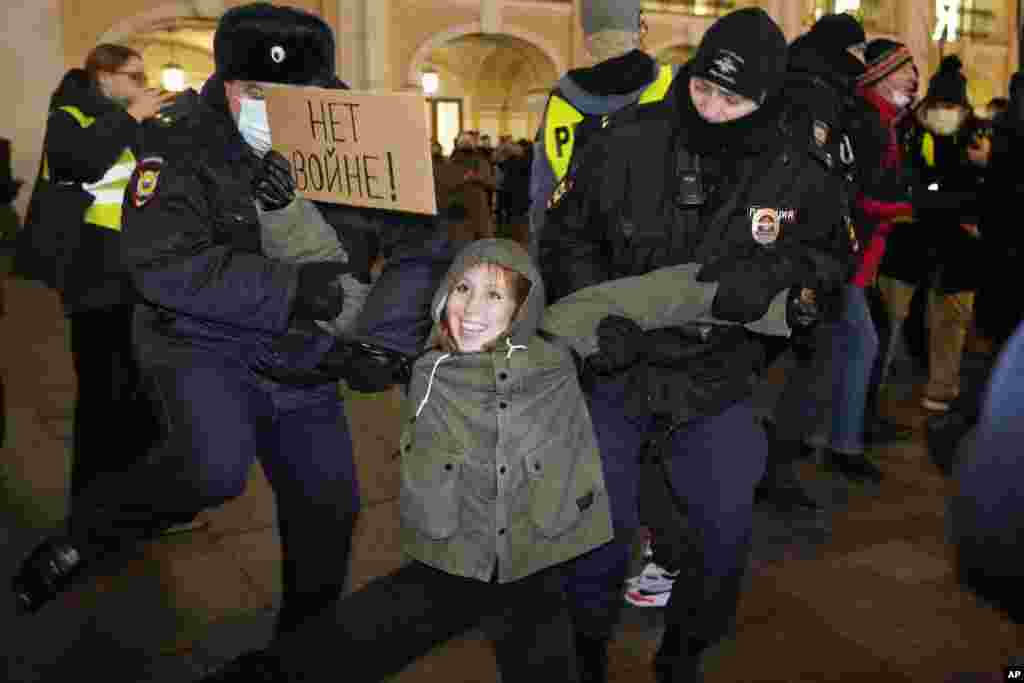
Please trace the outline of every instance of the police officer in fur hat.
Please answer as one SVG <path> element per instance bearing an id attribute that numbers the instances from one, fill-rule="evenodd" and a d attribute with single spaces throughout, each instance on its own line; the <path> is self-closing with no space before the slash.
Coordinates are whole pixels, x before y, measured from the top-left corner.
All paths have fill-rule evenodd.
<path id="1" fill-rule="evenodd" d="M 274 492 L 283 554 L 281 606 L 276 631 L 286 631 L 336 598 L 346 582 L 352 529 L 360 506 L 349 429 L 337 385 L 338 376 L 347 376 L 350 351 L 315 322 L 334 320 L 348 305 L 349 294 L 368 277 L 370 253 L 359 230 L 350 229 L 362 215 L 352 210 L 308 206 L 296 199 L 286 163 L 270 147 L 264 83 L 344 87 L 334 75 L 335 44 L 331 30 L 320 18 L 293 8 L 259 3 L 234 8 L 223 15 L 214 38 L 216 70 L 199 95 L 192 90 L 179 97 L 168 127 L 147 137 L 124 204 L 124 255 L 144 302 L 135 313 L 135 350 L 165 419 L 163 443 L 139 465 L 96 482 L 76 504 L 65 532 L 40 545 L 23 565 L 13 584 L 24 609 L 35 610 L 67 586 L 101 555 L 149 536 L 154 529 L 188 519 L 198 511 L 242 495 L 253 460 L 258 458 Z M 327 218 L 345 258 L 300 264 L 270 258 L 261 242 L 261 225 L 276 214 L 302 210 L 311 222 Z"/>
<path id="2" fill-rule="evenodd" d="M 715 317 L 740 322 L 765 313 L 773 296 L 791 285 L 790 328 L 805 335 L 820 316 L 815 302 L 825 303 L 850 275 L 850 243 L 839 197 L 842 182 L 826 155 L 830 131 L 787 109 L 790 100 L 784 91 L 787 45 L 781 30 L 762 9 L 745 8 L 719 18 L 705 33 L 694 59 L 679 72 L 662 101 L 630 109 L 590 141 L 570 173 L 571 187 L 548 212 L 540 250 L 540 264 L 550 301 L 601 282 L 643 274 L 658 267 L 687 262 L 701 262 L 700 280 L 720 283 L 713 308 Z M 750 549 L 754 490 L 765 469 L 767 441 L 751 406 L 752 383 L 764 364 L 763 341 L 734 327 L 643 331 L 620 317 L 603 320 L 598 335 L 610 362 L 595 372 L 588 403 L 602 455 L 616 536 L 611 543 L 575 561 L 590 564 L 591 600 L 573 605 L 573 620 L 593 637 L 612 633 L 637 525 L 638 454 L 646 441 L 662 464 L 671 499 L 685 506 L 691 532 L 665 612 L 666 629 L 654 664 L 659 682 L 680 683 L 699 680 L 703 654 L 730 634 Z M 647 513 L 644 520 L 657 536 L 682 533 L 668 514 Z"/>

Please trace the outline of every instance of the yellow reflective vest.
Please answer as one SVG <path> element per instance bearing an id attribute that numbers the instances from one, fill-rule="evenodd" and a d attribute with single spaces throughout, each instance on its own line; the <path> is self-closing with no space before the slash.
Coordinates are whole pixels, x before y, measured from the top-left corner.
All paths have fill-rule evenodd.
<path id="1" fill-rule="evenodd" d="M 117 231 L 121 231 L 121 220 L 122 204 L 129 180 L 136 166 L 136 160 L 130 149 L 126 147 L 116 162 L 109 168 L 101 179 L 94 183 L 83 183 L 82 188 L 94 197 L 94 202 L 87 210 L 83 218 L 84 222 Z M 71 115 L 82 128 L 87 128 L 95 122 L 95 118 L 88 116 L 75 106 L 62 106 L 58 108 Z M 49 180 L 49 171 L 48 164 L 44 155 L 42 173 L 44 179 Z"/>
<path id="2" fill-rule="evenodd" d="M 568 171 L 575 140 L 575 127 L 584 119 L 584 115 L 556 91 L 550 96 L 543 125 L 543 135 L 545 155 L 554 173 L 556 183 L 562 179 Z M 661 65 L 658 76 L 641 94 L 637 101 L 638 105 L 660 101 L 668 91 L 674 76 L 674 68 L 670 65 Z"/>

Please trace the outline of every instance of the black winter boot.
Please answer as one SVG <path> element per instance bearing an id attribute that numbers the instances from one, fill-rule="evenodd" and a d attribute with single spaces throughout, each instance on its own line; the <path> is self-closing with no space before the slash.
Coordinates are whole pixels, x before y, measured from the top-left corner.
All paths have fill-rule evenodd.
<path id="1" fill-rule="evenodd" d="M 608 638 L 594 637 L 581 632 L 576 632 L 574 637 L 579 683 L 606 683 L 608 674 Z"/>
<path id="2" fill-rule="evenodd" d="M 666 630 L 653 662 L 656 683 L 700 683 L 703 679 L 700 665 L 701 655 L 707 647 L 708 643 L 691 638 L 687 639 L 685 647 L 680 636 L 681 629 L 676 625 L 666 625 Z"/>
<path id="3" fill-rule="evenodd" d="M 700 654 L 708 648 L 710 643 L 692 637 L 684 638 L 682 628 L 677 624 L 667 624 L 661 642 L 654 656 L 654 680 L 658 683 L 700 683 L 703 677 L 700 671 Z"/>
<path id="4" fill-rule="evenodd" d="M 793 510 L 801 508 L 820 511 L 822 504 L 807 492 L 795 472 L 793 463 L 769 464 L 764 476 L 758 484 L 755 490 L 755 501 L 759 503 L 769 503 L 783 510 Z"/>
<path id="5" fill-rule="evenodd" d="M 797 475 L 795 469 L 797 461 L 813 458 L 813 449 L 797 439 L 786 439 L 780 438 L 778 427 L 770 420 L 762 420 L 769 446 L 765 473 L 755 489 L 755 502 L 771 504 L 782 510 L 792 511 L 801 508 L 819 510 L 822 506 L 814 497 L 807 492 Z"/>
<path id="6" fill-rule="evenodd" d="M 241 655 L 217 670 L 201 679 L 198 683 L 286 683 L 289 679 L 281 669 L 277 659 L 262 650 L 252 650 Z"/>
<path id="7" fill-rule="evenodd" d="M 851 480 L 861 482 L 880 483 L 884 477 L 882 471 L 865 454 L 850 454 L 842 453 L 826 448 L 823 465 L 826 470 L 839 473 Z"/>
<path id="8" fill-rule="evenodd" d="M 12 580 L 11 586 L 15 596 L 19 613 L 25 614 L 36 612 L 70 586 L 74 579 L 81 574 L 86 564 L 87 554 L 65 537 L 52 537 L 44 541 L 34 549 L 22 563 Z"/>

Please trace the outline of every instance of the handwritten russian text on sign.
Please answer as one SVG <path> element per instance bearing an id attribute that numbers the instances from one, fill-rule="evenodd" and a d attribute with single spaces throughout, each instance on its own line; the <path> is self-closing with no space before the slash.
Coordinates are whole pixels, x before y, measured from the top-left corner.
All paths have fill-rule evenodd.
<path id="1" fill-rule="evenodd" d="M 426 214 L 437 214 L 429 139 L 430 135 L 424 115 L 422 97 L 414 94 L 383 94 L 293 86 L 275 86 L 267 89 L 266 101 L 273 147 L 289 160 L 299 194 L 313 200 Z"/>

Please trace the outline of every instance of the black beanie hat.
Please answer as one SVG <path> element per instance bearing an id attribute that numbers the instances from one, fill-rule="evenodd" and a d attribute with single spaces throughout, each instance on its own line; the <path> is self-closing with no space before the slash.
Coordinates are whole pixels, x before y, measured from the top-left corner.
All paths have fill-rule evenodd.
<path id="1" fill-rule="evenodd" d="M 776 93 L 782 84 L 786 68 L 787 45 L 782 31 L 764 10 L 757 8 L 744 8 L 725 15 L 711 25 L 702 38 L 691 68 L 691 74 L 713 82 L 730 91 L 748 98 L 760 104 Z"/>
<path id="2" fill-rule="evenodd" d="M 807 60 L 824 62 L 832 72 L 841 77 L 852 80 L 859 78 L 866 71 L 862 60 L 850 53 L 849 48 L 863 46 L 866 38 L 862 25 L 852 15 L 845 13 L 827 14 L 818 19 L 808 32 L 798 37 L 789 45 L 790 68 L 794 68 L 794 62 L 799 63 Z M 809 56 L 802 55 L 806 51 L 812 52 Z"/>
<path id="3" fill-rule="evenodd" d="M 963 65 L 961 60 L 955 55 L 949 55 L 942 59 L 937 71 L 929 81 L 927 96 L 930 100 L 947 102 L 967 107 L 971 107 L 967 98 L 967 91 L 966 78 L 962 75 L 961 70 Z"/>
<path id="4" fill-rule="evenodd" d="M 865 43 L 866 37 L 863 27 L 855 17 L 845 12 L 840 13 L 826 14 L 819 18 L 811 28 L 809 32 L 816 44 L 823 45 L 839 50 L 844 50 Z"/>
<path id="5" fill-rule="evenodd" d="M 214 54 L 217 74 L 225 81 L 240 80 L 299 85 L 325 85 L 335 80 L 335 44 L 332 30 L 319 17 L 297 9 L 265 3 L 252 3 L 228 10 L 221 18 L 214 36 Z"/>
<path id="6" fill-rule="evenodd" d="M 858 79 L 858 84 L 864 87 L 871 86 L 897 70 L 905 64 L 912 61 L 913 57 L 907 47 L 901 43 L 883 38 L 879 38 L 869 42 L 865 49 L 865 55 L 866 66 L 864 74 Z"/>

